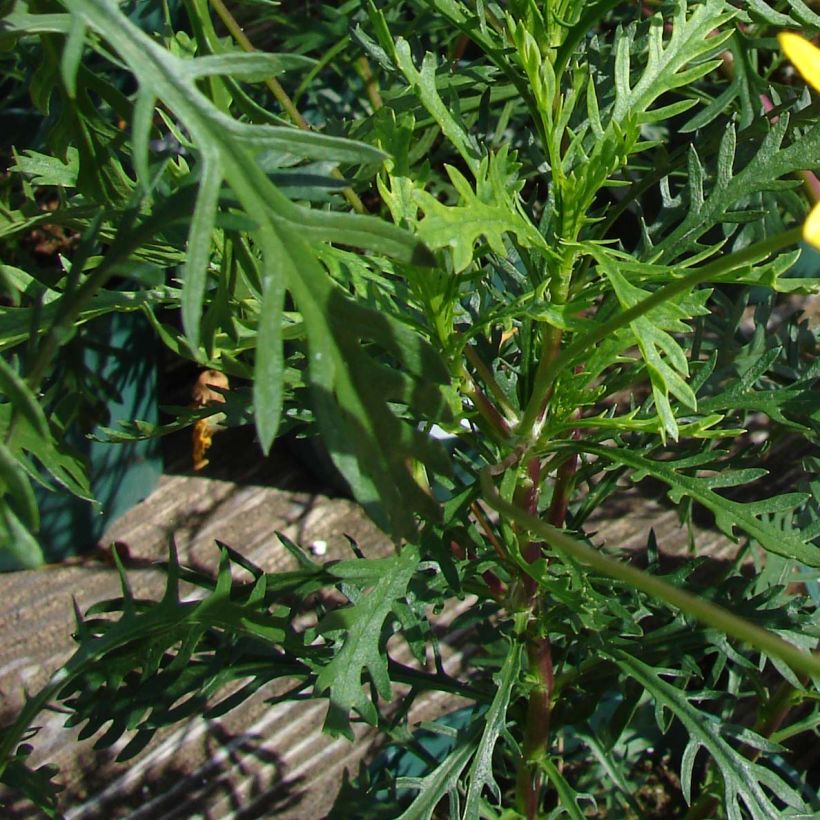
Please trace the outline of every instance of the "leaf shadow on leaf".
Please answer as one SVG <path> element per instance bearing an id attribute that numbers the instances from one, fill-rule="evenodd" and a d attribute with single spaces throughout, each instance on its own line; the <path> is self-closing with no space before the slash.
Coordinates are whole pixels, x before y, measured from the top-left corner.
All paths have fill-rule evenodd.
<path id="1" fill-rule="evenodd" d="M 442 445 L 419 428 L 419 423 L 451 419 L 443 388 L 450 378 L 436 350 L 419 334 L 386 315 L 352 302 L 339 288 L 333 287 L 326 290 L 326 304 L 322 309 L 331 338 L 310 337 L 310 376 L 312 401 L 324 442 L 334 462 L 351 487 L 358 502 L 381 528 L 395 537 L 412 537 L 416 530 L 415 513 L 436 521 L 441 515 L 437 504 L 413 477 L 412 464 L 417 461 L 438 473 L 450 473 L 450 460 Z M 410 417 L 408 407 L 416 414 Z"/>

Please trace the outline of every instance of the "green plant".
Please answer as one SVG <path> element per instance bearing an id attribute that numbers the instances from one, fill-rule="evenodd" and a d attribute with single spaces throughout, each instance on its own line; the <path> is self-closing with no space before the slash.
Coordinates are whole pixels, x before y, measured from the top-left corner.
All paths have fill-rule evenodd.
<path id="1" fill-rule="evenodd" d="M 403 0 L 295 8 L 246 3 L 242 18 L 259 21 L 254 46 L 223 3 L 191 0 L 145 34 L 108 0 L 17 1 L 7 7 L 0 30 L 17 51 L 6 59 L 44 117 L 37 146 L 15 145 L 1 233 L 10 242 L 44 221 L 76 230 L 81 239 L 56 275 L 3 266 L 11 307 L 2 308 L 3 521 L 18 550 L 35 549 L 37 518 L 29 483 L 45 476 L 83 493 L 82 469 L 63 445 L 55 377 L 62 347 L 88 318 L 110 311 L 142 310 L 171 351 L 253 383 L 230 396 L 231 418 L 252 416 L 264 451 L 286 423 L 317 431 L 365 510 L 397 540 L 394 556 L 319 564 L 285 540 L 299 564 L 292 572 L 268 575 L 225 546 L 216 579 L 181 567 L 172 551 L 162 601 L 135 601 L 123 575 L 123 597 L 77 618 L 78 652 L 28 704 L 0 741 L 1 777 L 53 814 L 58 808 L 50 772 L 28 769 L 24 733 L 40 709 L 57 700 L 91 734 L 113 720 L 98 745 L 131 735 L 121 760 L 141 750 L 157 729 L 191 714 L 220 714 L 276 677 L 294 681 L 292 693 L 328 699 L 326 731 L 351 737 L 351 718 L 375 724 L 426 762 L 418 776 L 395 779 L 389 768 L 363 776 L 339 796 L 339 815 L 426 817 L 448 810 L 453 817 L 645 815 L 637 764 L 667 734 L 690 818 L 803 816 L 819 808 L 806 775 L 787 762 L 787 740 L 816 730 L 817 610 L 810 596 L 820 561 L 816 459 L 804 458 L 805 491 L 775 494 L 760 485 L 779 442 L 817 442 L 817 332 L 794 320 L 769 333 L 766 322 L 778 294 L 810 290 L 817 281 L 789 277 L 807 208 L 799 175 L 820 165 L 820 105 L 801 84 L 790 84 L 774 35 L 783 26 L 818 32 L 820 17 L 802 2 L 657 2 L 651 9 L 619 2 Z M 700 507 L 739 545 L 733 565 L 697 585 L 698 552 L 677 572 L 662 573 L 651 531 L 645 570 L 583 531 L 587 517 L 609 497 L 645 479 L 659 481 L 686 523 Z M 457 692 L 477 703 L 441 759 L 432 759 L 391 706 L 393 683 L 409 686 L 404 706 L 427 689 Z M 476 601 L 453 628 L 470 627 L 481 639 L 481 653 L 458 680 L 442 669 L 428 613 L 469 594 Z M 205 409 L 156 428 L 139 421 L 107 433 L 111 441 L 156 436 L 193 422 Z M 321 589 L 335 589 L 347 603 L 319 604 L 316 626 L 297 626 L 306 599 Z M 413 667 L 391 659 L 386 642 L 399 632 L 413 652 Z M 767 443 L 741 438 L 758 414 L 766 416 Z M 206 596 L 187 601 L 180 580 L 204 588 Z M 59 202 L 45 215 L 35 206 L 44 191 Z M 165 318 L 167 307 L 181 310 L 181 330 Z M 451 436 L 449 449 L 431 433 L 435 424 Z M 249 572 L 248 583 L 232 582 L 232 566 Z"/>

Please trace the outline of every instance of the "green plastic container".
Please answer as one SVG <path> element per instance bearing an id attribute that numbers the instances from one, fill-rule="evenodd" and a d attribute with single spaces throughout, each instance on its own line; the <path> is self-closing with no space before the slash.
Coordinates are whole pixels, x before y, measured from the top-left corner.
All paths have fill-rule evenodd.
<path id="1" fill-rule="evenodd" d="M 89 465 L 91 484 L 98 505 L 93 505 L 64 491 L 51 492 L 38 487 L 37 494 L 41 517 L 41 527 L 38 536 L 46 562 L 55 562 L 92 550 L 98 542 L 106 526 L 147 496 L 154 488 L 162 472 L 162 454 L 158 440 L 119 444 L 110 444 L 94 441 L 78 434 L 72 444 L 86 456 Z M 109 417 L 106 426 L 116 428 L 120 420 L 139 419 L 156 423 L 158 418 L 157 399 L 157 341 L 146 320 L 140 314 L 116 313 L 96 320 L 87 328 L 83 362 L 114 388 L 116 396 L 107 403 Z"/>

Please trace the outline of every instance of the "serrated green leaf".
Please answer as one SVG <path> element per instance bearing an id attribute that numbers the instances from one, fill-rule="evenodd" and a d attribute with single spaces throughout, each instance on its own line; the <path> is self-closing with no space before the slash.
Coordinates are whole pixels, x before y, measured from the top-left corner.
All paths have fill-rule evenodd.
<path id="1" fill-rule="evenodd" d="M 688 84 L 713 70 L 718 63 L 703 59 L 713 53 L 731 36 L 731 29 L 720 30 L 734 15 L 735 11 L 727 11 L 725 4 L 719 0 L 710 0 L 696 5 L 687 17 L 687 2 L 679 0 L 672 23 L 672 30 L 668 41 L 664 43 L 665 21 L 660 13 L 651 18 L 648 39 L 648 59 L 637 82 L 632 83 L 630 67 L 633 34 L 619 33 L 614 47 L 616 52 L 615 77 L 616 96 L 612 116 L 619 121 L 624 120 L 629 112 L 645 112 L 660 95 L 668 91 Z M 685 69 L 687 65 L 696 61 L 700 62 Z"/>
<path id="2" fill-rule="evenodd" d="M 461 820 L 470 820 L 480 815 L 480 805 L 484 788 L 489 788 L 494 795 L 497 802 L 501 803 L 501 793 L 494 776 L 493 753 L 499 737 L 506 729 L 507 712 L 514 685 L 518 679 L 523 648 L 523 644 L 517 640 L 510 647 L 499 675 L 496 693 L 491 704 L 484 717 L 485 727 L 469 772 L 469 786 Z"/>
<path id="3" fill-rule="evenodd" d="M 657 671 L 622 650 L 605 651 L 622 670 L 639 682 L 653 697 L 659 706 L 668 710 L 683 723 L 690 736 L 682 765 L 682 785 L 687 802 L 691 802 L 691 774 L 695 756 L 700 748 L 706 748 L 721 774 L 724 804 L 729 820 L 742 820 L 741 802 L 753 820 L 766 820 L 782 815 L 764 787 L 794 809 L 810 811 L 798 792 L 771 770 L 746 758 L 740 751 L 733 748 L 725 738 L 725 725 L 718 717 L 695 707 L 684 691 L 661 678 Z"/>
<path id="4" fill-rule="evenodd" d="M 715 515 L 717 526 L 732 538 L 736 529 L 742 530 L 770 552 L 816 567 L 820 566 L 820 548 L 803 539 L 798 530 L 780 529 L 765 518 L 770 514 L 792 508 L 806 498 L 804 494 L 789 494 L 752 502 L 740 502 L 723 497 L 713 490 L 713 486 L 720 486 L 720 476 L 713 478 L 686 474 L 685 468 L 703 468 L 704 458 L 661 461 L 652 459 L 639 452 L 622 447 L 612 448 L 585 441 L 578 449 L 601 456 L 607 462 L 627 465 L 637 472 L 636 477 L 650 475 L 668 484 L 670 498 L 676 502 L 685 497 L 691 498 L 711 511 Z"/>
<path id="5" fill-rule="evenodd" d="M 755 385 L 756 378 L 751 380 L 742 379 L 731 384 L 723 391 L 716 395 L 710 396 L 700 402 L 700 411 L 705 413 L 718 411 L 748 411 L 765 413 L 770 419 L 793 429 L 808 431 L 807 421 L 820 419 L 820 392 L 813 387 L 814 379 L 801 380 L 785 387 L 772 387 Z"/>
<path id="6" fill-rule="evenodd" d="M 663 430 L 675 441 L 678 437 L 678 424 L 667 396 L 670 392 L 691 410 L 698 408 L 695 394 L 685 380 L 689 376 L 688 361 L 684 351 L 668 331 L 684 331 L 688 329 L 683 321 L 691 317 L 677 304 L 670 302 L 631 322 L 629 326 L 639 347 L 650 376 L 656 408 L 663 425 Z M 601 257 L 600 263 L 610 282 L 621 305 L 625 309 L 632 307 L 648 296 L 650 292 L 629 283 L 613 264 Z M 702 315 L 708 311 L 700 306 L 692 315 Z"/>
<path id="7" fill-rule="evenodd" d="M 456 746 L 442 763 L 428 775 L 411 784 L 405 781 L 405 785 L 413 787 L 419 792 L 411 804 L 397 820 L 430 820 L 434 811 L 445 795 L 456 791 L 462 773 L 469 762 L 479 741 L 478 729 L 481 725 L 475 721 L 465 732 L 459 733 Z"/>
<path id="8" fill-rule="evenodd" d="M 20 153 L 15 153 L 15 163 L 11 168 L 30 177 L 32 184 L 38 186 L 47 186 L 52 185 L 70 188 L 76 186 L 79 162 L 79 156 L 76 148 L 71 146 L 66 150 L 65 162 L 56 157 L 43 154 L 33 150 L 26 150 Z"/>
<path id="9" fill-rule="evenodd" d="M 481 153 L 473 136 L 469 134 L 444 103 L 439 95 L 436 84 L 436 57 L 428 51 L 423 58 L 421 72 L 417 69 L 413 61 L 409 44 L 404 38 L 400 37 L 395 40 L 395 54 L 397 65 L 413 88 L 419 99 L 441 128 L 445 136 L 458 151 L 470 170 L 475 174 L 478 170 Z"/>
<path id="10" fill-rule="evenodd" d="M 364 593 L 353 605 L 333 612 L 317 625 L 317 631 L 322 634 L 342 629 L 346 632 L 334 657 L 320 672 L 316 680 L 315 689 L 317 693 L 329 692 L 330 703 L 325 723 L 325 731 L 354 739 L 349 724 L 349 711 L 354 710 L 372 725 L 377 722 L 377 709 L 363 689 L 363 675 L 366 671 L 381 697 L 390 700 L 392 696 L 386 653 L 381 643 L 384 624 L 392 612 L 396 602 L 404 597 L 409 583 L 419 563 L 418 549 L 407 544 L 398 556 L 381 560 L 382 572 L 378 585 Z"/>
<path id="11" fill-rule="evenodd" d="M 475 192 L 468 181 L 455 167 L 444 166 L 459 196 L 459 204 L 447 207 L 431 194 L 417 189 L 412 192 L 416 205 L 425 213 L 418 225 L 418 233 L 427 245 L 433 249 L 452 248 L 454 273 L 461 273 L 472 263 L 475 242 L 482 236 L 495 254 L 506 257 L 507 251 L 504 234 L 513 234 L 523 247 L 535 247 L 547 253 L 548 249 L 545 240 L 523 213 L 516 196 L 505 186 L 504 181 L 510 171 L 506 148 L 496 154 L 483 158 L 475 171 L 477 181 Z"/>
<path id="12" fill-rule="evenodd" d="M 688 202 L 685 217 L 670 231 L 671 211 L 668 219 L 663 218 L 650 229 L 650 236 L 663 230 L 663 236 L 655 243 L 653 252 L 658 262 L 672 262 L 693 249 L 700 249 L 699 240 L 712 226 L 727 221 L 725 216 L 738 210 L 738 205 L 756 194 L 792 187 L 784 178 L 806 167 L 814 167 L 820 164 L 820 125 L 813 125 L 799 139 L 784 148 L 783 143 L 789 128 L 789 115 L 785 112 L 771 126 L 750 160 L 741 168 L 733 170 L 737 164 L 735 156 L 739 142 L 730 126 L 724 134 L 717 157 L 716 173 L 711 189 L 700 198 Z M 741 134 L 745 141 L 751 137 Z"/>

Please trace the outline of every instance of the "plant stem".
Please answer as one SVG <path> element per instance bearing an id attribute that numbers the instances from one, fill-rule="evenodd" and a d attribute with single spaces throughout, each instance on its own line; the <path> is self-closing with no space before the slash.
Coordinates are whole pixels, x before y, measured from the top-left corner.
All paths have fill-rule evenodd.
<path id="1" fill-rule="evenodd" d="M 578 454 L 573 454 L 559 466 L 553 489 L 553 494 L 547 518 L 550 524 L 559 528 L 563 526 L 568 509 L 570 492 L 578 462 Z"/>
<path id="2" fill-rule="evenodd" d="M 413 668 L 389 658 L 388 662 L 391 680 L 409 685 L 417 689 L 445 692 L 464 697 L 470 697 L 481 703 L 487 703 L 491 701 L 493 692 L 474 687 L 464 681 L 450 677 L 439 672 L 434 673 Z"/>
<path id="3" fill-rule="evenodd" d="M 662 287 L 640 302 L 612 317 L 576 339 L 562 352 L 554 358 L 543 358 L 537 370 L 532 398 L 528 405 L 518 431 L 522 438 L 537 437 L 541 420 L 541 408 L 560 373 L 577 363 L 586 353 L 601 341 L 647 313 L 664 302 L 701 284 L 715 280 L 726 274 L 799 242 L 803 231 L 801 226 L 755 244 L 699 268 Z"/>
<path id="4" fill-rule="evenodd" d="M 530 667 L 538 676 L 540 684 L 531 691 L 527 711 L 524 741 L 524 757 L 517 776 L 519 803 L 528 820 L 534 820 L 537 816 L 542 787 L 542 774 L 539 762 L 549 749 L 549 735 L 554 678 L 550 644 L 548 638 L 537 637 L 528 639 L 528 653 Z M 569 496 L 578 461 L 578 454 L 573 454 L 559 466 L 548 516 L 550 523 L 557 528 L 563 526 L 569 502 Z M 537 492 L 540 485 L 540 459 L 531 459 L 529 466 L 529 472 L 536 491 L 529 513 L 535 515 L 537 511 Z M 542 554 L 542 544 L 530 541 L 522 555 L 530 564 Z M 533 607 L 538 605 L 537 582 L 528 574 L 524 580 L 530 582 L 529 596 Z M 573 436 L 577 437 L 579 431 L 573 430 Z"/>
<path id="5" fill-rule="evenodd" d="M 532 406 L 537 410 L 536 418 L 540 420 L 544 418 L 553 393 L 554 382 L 542 391 L 538 389 L 538 373 L 544 364 L 554 362 L 560 353 L 560 347 L 563 334 L 561 330 L 550 326 L 545 331 L 542 351 L 532 396 L 525 412 L 525 419 Z"/>
<path id="6" fill-rule="evenodd" d="M 548 750 L 551 713 L 551 702 L 554 679 L 550 641 L 546 636 L 529 636 L 527 646 L 530 671 L 536 676 L 537 681 L 530 693 L 527 710 L 522 753 L 522 759 L 517 772 L 517 796 L 520 810 L 524 813 L 528 820 L 534 820 L 538 815 L 542 785 L 540 761 Z"/>
<path id="7" fill-rule="evenodd" d="M 535 413 L 539 429 L 543 422 L 553 393 L 553 384 L 548 385 L 540 390 L 538 376 L 544 369 L 558 358 L 563 334 L 562 329 L 549 325 L 544 331 L 542 340 L 541 353 L 532 392 L 524 416 Z M 576 252 L 571 249 L 565 252 L 559 268 L 552 275 L 549 288 L 551 302 L 557 304 L 565 304 L 568 297 Z M 556 107 L 560 99 L 556 96 Z"/>
<path id="8" fill-rule="evenodd" d="M 223 0 L 210 0 L 211 5 L 232 37 L 245 52 L 253 52 L 257 49 L 251 42 L 237 21 L 225 5 Z M 296 126 L 304 130 L 311 130 L 310 126 L 298 110 L 280 83 L 275 78 L 271 77 L 265 80 L 265 84 Z M 358 213 L 362 214 L 366 213 L 366 209 L 358 196 L 351 187 L 345 187 L 342 192 L 349 204 Z M 343 174 L 335 167 L 330 173 L 335 179 L 345 180 Z"/>
<path id="9" fill-rule="evenodd" d="M 523 482 L 517 487 L 514 498 L 516 506 L 531 515 L 536 516 L 540 492 L 541 464 L 540 458 L 531 458 L 526 465 L 526 476 Z M 520 550 L 523 560 L 528 563 L 532 563 L 543 555 L 543 547 L 540 541 L 530 539 L 521 545 Z M 538 585 L 529 573 L 522 573 L 522 579 L 528 607 L 535 608 L 537 600 Z"/>
<path id="10" fill-rule="evenodd" d="M 484 532 L 485 536 L 491 544 L 499 558 L 503 561 L 507 560 L 507 556 L 505 551 L 494 532 L 486 516 L 480 506 L 478 502 L 473 502 L 470 506 L 471 511 Z"/>
<path id="11" fill-rule="evenodd" d="M 365 85 L 365 89 L 374 111 L 383 107 L 383 102 L 381 97 L 378 83 L 373 73 L 366 56 L 362 53 L 355 62 L 355 68 Z"/>
<path id="12" fill-rule="evenodd" d="M 488 388 L 496 400 L 500 409 L 508 419 L 513 420 L 517 419 L 517 414 L 503 390 L 500 386 L 489 368 L 480 357 L 475 349 L 469 343 L 464 346 L 463 350 L 466 357 L 475 369 L 478 375 Z"/>
<path id="13" fill-rule="evenodd" d="M 536 626 L 543 620 L 536 615 L 541 608 L 541 600 L 536 579 L 529 572 L 521 572 L 522 579 L 527 605 L 536 616 L 525 636 L 530 672 L 536 676 L 536 682 L 529 695 L 524 731 L 522 754 L 517 773 L 517 796 L 519 807 L 528 820 L 535 820 L 540 805 L 543 780 L 540 762 L 548 750 L 554 677 L 550 642 L 548 638 L 536 632 Z M 525 480 L 518 486 L 515 495 L 515 505 L 534 518 L 538 511 L 541 481 L 541 459 L 537 457 L 527 460 Z M 543 556 L 543 545 L 540 540 L 530 539 L 521 546 L 521 557 L 527 563 L 534 562 Z"/>
<path id="14" fill-rule="evenodd" d="M 607 576 L 623 582 L 734 638 L 751 645 L 771 657 L 777 657 L 796 671 L 820 677 L 820 654 L 801 650 L 769 631 L 759 627 L 720 606 L 677 587 L 629 564 L 608 557 L 565 532 L 523 511 L 501 497 L 492 482 L 491 468 L 484 468 L 480 477 L 483 498 L 485 502 L 531 532 L 537 534 L 553 548 Z M 522 561 L 522 569 L 532 572 L 532 565 Z"/>
<path id="15" fill-rule="evenodd" d="M 487 423 L 493 433 L 502 441 L 508 440 L 511 434 L 510 425 L 484 393 L 476 384 L 467 370 L 463 368 L 463 381 L 461 389 L 465 396 L 469 398 L 482 420 Z"/>

